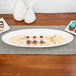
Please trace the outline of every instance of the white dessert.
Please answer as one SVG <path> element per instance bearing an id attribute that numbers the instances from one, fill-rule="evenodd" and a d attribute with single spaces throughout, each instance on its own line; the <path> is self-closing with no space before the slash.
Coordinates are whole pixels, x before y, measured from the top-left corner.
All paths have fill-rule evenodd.
<path id="1" fill-rule="evenodd" d="M 15 35 L 16 36 L 12 36 L 10 39 L 10 43 L 11 41 L 14 45 L 15 44 L 19 43 L 20 39 L 19 36 Z"/>

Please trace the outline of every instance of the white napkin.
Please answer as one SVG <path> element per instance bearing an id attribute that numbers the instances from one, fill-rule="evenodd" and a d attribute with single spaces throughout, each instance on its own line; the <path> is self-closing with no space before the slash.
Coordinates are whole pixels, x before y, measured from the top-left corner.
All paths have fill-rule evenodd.
<path id="1" fill-rule="evenodd" d="M 31 3 L 32 3 L 33 0 L 23 0 L 24 3 L 26 7 Z"/>
<path id="2" fill-rule="evenodd" d="M 19 21 L 23 20 L 27 23 L 31 23 L 35 21 L 36 19 L 35 13 L 33 12 L 32 7 L 32 0 L 17 0 L 16 6 L 15 6 L 13 15 L 15 20 Z"/>
<path id="3" fill-rule="evenodd" d="M 30 23 L 34 22 L 36 19 L 36 17 L 33 11 L 31 5 L 28 9 L 26 14 L 25 15 L 24 21 L 29 24 Z"/>
<path id="4" fill-rule="evenodd" d="M 15 20 L 20 21 L 24 19 L 24 15 L 26 14 L 26 8 L 24 4 L 23 0 L 17 0 L 14 10 L 14 11 L 13 15 Z"/>

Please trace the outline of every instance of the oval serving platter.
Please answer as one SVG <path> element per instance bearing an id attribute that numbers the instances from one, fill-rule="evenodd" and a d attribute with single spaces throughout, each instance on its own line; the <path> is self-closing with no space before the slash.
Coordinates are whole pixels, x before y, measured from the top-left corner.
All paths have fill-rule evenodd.
<path id="1" fill-rule="evenodd" d="M 74 38 L 72 35 L 66 32 L 53 29 L 22 29 L 24 30 L 19 30 L 11 32 L 6 34 L 2 37 L 2 41 L 6 43 L 7 44 L 18 47 L 36 47 L 37 49 L 37 47 L 41 48 L 46 47 L 52 47 L 64 45 L 70 43 Z M 47 43 L 43 45 L 40 44 L 34 45 L 33 44 L 27 45 L 25 41 L 24 42 L 23 44 L 15 43 L 15 44 L 11 42 L 10 43 L 10 38 L 14 36 L 19 36 L 19 37 L 23 35 L 31 37 L 30 39 L 32 42 L 33 40 L 35 44 L 37 39 L 38 42 L 40 39 L 39 37 L 42 36 L 45 38 L 46 36 L 47 38 L 48 39 L 47 35 L 48 36 L 52 37 L 55 36 L 61 36 L 65 37 L 65 39 L 62 43 L 58 43 L 54 44 L 54 43 L 49 43 L 49 41 L 51 42 L 51 40 L 46 40 L 45 39 L 43 40 Z M 34 36 L 35 36 L 38 38 L 34 41 L 32 37 Z M 14 40 L 14 39 L 13 38 L 13 40 Z M 26 39 L 26 41 L 27 41 L 27 40 Z M 28 43 L 29 43 L 29 42 L 28 41 Z M 47 45 L 46 46 L 46 44 L 47 44 Z M 49 44 L 50 44 L 50 45 L 49 46 Z"/>

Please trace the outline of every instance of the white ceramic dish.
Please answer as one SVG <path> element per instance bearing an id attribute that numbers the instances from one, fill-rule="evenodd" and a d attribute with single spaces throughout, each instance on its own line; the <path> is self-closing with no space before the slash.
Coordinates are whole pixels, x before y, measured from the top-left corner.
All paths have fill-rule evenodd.
<path id="1" fill-rule="evenodd" d="M 39 48 L 44 47 L 52 47 L 64 45 L 70 43 L 74 38 L 72 35 L 66 32 L 52 29 L 25 29 L 21 30 L 15 31 L 5 34 L 2 38 L 3 42 L 7 43 L 7 44 L 19 47 L 41 47 Z M 25 44 L 22 45 L 14 44 L 9 41 L 10 38 L 15 35 L 25 35 L 23 34 L 31 36 L 35 36 L 36 34 L 36 36 L 43 35 L 43 36 L 48 35 L 52 36 L 55 35 L 63 35 L 66 39 L 63 43 L 59 44 L 53 44 L 48 46 L 46 45 L 40 46 L 42 45 L 35 45 L 37 46 L 29 45 L 23 45 Z"/>
<path id="2" fill-rule="evenodd" d="M 0 21 L 3 21 L 4 25 L 4 30 L 1 32 L 0 33 L 2 33 L 9 30 L 10 28 L 6 22 L 3 18 L 0 18 Z"/>
<path id="3" fill-rule="evenodd" d="M 65 29 L 65 31 L 66 31 L 72 34 L 76 35 L 75 31 L 74 33 L 75 29 L 74 31 L 70 31 L 69 29 L 69 25 L 74 21 L 71 21 Z"/>

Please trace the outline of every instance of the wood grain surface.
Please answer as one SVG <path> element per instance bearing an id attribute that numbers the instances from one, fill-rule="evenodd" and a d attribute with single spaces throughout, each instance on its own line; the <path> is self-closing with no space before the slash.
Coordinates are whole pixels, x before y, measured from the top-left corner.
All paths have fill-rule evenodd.
<path id="1" fill-rule="evenodd" d="M 2 54 L 4 55 L 0 55 L 0 76 L 76 76 L 76 55 L 14 55 L 16 54 L 12 55 L 14 54 L 10 55 L 6 54 L 7 55 Z M 76 16 L 76 13 L 68 13 L 66 14 L 35 14 L 37 15 L 37 19 L 36 22 L 35 22 L 32 24 L 29 25 L 66 25 L 68 24 L 70 20 L 74 20 Z M 2 17 L 6 20 L 9 25 L 26 25 L 23 21 L 19 22 L 18 22 L 14 20 L 12 15 L 0 15 L 0 17 Z M 67 52 L 67 49 L 66 50 Z"/>
<path id="2" fill-rule="evenodd" d="M 56 14 L 39 14 L 41 13 L 37 14 L 36 13 L 37 19 L 34 23 L 28 25 L 44 25 L 42 26 L 47 25 L 67 25 L 71 20 L 75 20 L 76 18 L 76 13 L 64 13 L 58 14 L 60 13 Z M 27 25 L 24 21 L 20 21 L 20 22 L 14 20 L 13 16 L 11 15 L 0 15 L 0 17 L 2 17 L 6 20 L 9 25 Z"/>
<path id="3" fill-rule="evenodd" d="M 54 55 L 0 55 L 0 76 L 76 76 L 76 55 L 68 55 L 66 56 L 67 55 L 61 56 L 63 55 L 56 55 L 58 56 Z"/>

